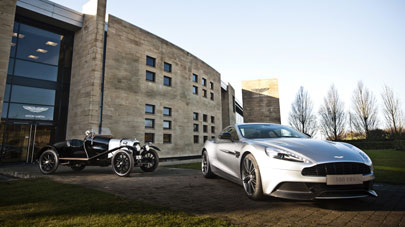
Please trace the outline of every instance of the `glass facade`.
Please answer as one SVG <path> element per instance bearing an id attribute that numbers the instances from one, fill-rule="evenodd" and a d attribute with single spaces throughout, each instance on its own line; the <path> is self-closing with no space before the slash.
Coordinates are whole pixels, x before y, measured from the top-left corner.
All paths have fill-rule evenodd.
<path id="1" fill-rule="evenodd" d="M 73 46 L 73 33 L 66 31 L 16 15 L 13 30 L 4 99 L 2 110 L 2 119 L 0 125 L 0 138 L 1 152 L 0 161 L 5 162 L 17 162 L 21 161 L 32 162 L 38 149 L 42 146 L 65 139 L 69 90 L 72 52 Z"/>

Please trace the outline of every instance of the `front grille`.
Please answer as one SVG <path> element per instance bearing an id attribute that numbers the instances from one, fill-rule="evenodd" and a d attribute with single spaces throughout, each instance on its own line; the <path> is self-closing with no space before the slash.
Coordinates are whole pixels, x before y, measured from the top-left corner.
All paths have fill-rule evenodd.
<path id="1" fill-rule="evenodd" d="M 337 162 L 333 163 L 329 163 L 321 164 L 311 167 L 304 168 L 302 171 L 302 175 L 305 176 L 322 176 L 331 175 L 352 174 L 367 174 L 371 173 L 371 171 L 370 167 L 366 165 L 361 163 L 347 162 Z"/>

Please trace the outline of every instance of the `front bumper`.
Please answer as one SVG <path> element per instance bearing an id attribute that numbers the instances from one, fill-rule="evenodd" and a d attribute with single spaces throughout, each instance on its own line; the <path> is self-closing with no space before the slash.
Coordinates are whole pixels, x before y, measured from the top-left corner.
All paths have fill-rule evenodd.
<path id="1" fill-rule="evenodd" d="M 362 180 L 363 184 L 349 185 L 326 185 L 327 177 L 325 176 L 302 176 L 302 169 L 309 166 L 307 165 L 297 163 L 296 165 L 284 166 L 287 168 L 271 168 L 270 165 L 264 165 L 260 168 L 263 190 L 264 194 L 276 197 L 301 200 L 326 199 L 335 199 L 358 198 L 369 196 L 377 196 L 376 192 L 373 189 L 374 176 L 373 172 L 362 176 Z"/>
<path id="2" fill-rule="evenodd" d="M 326 185 L 326 183 L 315 183 L 293 182 L 284 182 L 279 184 L 276 188 L 270 195 L 275 197 L 302 200 L 327 199 L 339 199 L 360 198 L 370 196 L 377 196 L 376 192 L 372 189 L 373 181 L 367 181 L 362 184 L 356 185 Z"/>

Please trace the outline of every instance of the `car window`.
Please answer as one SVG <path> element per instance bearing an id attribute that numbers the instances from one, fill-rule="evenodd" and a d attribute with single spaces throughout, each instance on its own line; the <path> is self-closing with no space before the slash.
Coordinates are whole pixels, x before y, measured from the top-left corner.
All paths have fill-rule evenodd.
<path id="1" fill-rule="evenodd" d="M 307 138 L 309 137 L 289 127 L 281 125 L 273 124 L 247 124 L 245 125 L 239 125 L 238 128 L 239 129 L 242 136 L 242 137 L 250 139 L 271 138 L 293 137 L 294 138 Z"/>
<path id="2" fill-rule="evenodd" d="M 235 129 L 235 128 L 232 127 L 229 132 L 231 135 L 232 136 L 232 140 L 239 140 L 238 134 L 237 133 Z"/>

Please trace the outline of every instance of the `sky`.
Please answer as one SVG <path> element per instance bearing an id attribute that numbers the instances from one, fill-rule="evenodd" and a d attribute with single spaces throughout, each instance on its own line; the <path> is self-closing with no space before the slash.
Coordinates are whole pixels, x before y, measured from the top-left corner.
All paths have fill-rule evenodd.
<path id="1" fill-rule="evenodd" d="M 234 0 L 159 0 L 149 1 L 127 0 L 108 0 L 107 5 L 107 12 L 157 35 L 177 45 L 198 57 L 221 73 L 222 80 L 230 83 L 236 89 L 236 98 L 242 101 L 241 88 L 241 81 L 258 79 L 277 78 L 279 82 L 279 90 L 282 124 L 288 124 L 288 115 L 293 101 L 300 86 L 309 91 L 316 114 L 330 86 L 334 83 L 348 112 L 351 108 L 353 91 L 359 81 L 363 81 L 364 85 L 373 92 L 379 105 L 380 127 L 384 127 L 382 113 L 382 103 L 381 94 L 384 85 L 391 87 L 400 100 L 405 112 L 405 1 L 401 0 L 277 0 L 254 0 L 250 1 Z M 62 5 L 80 11 L 87 0 L 53 0 Z"/>

